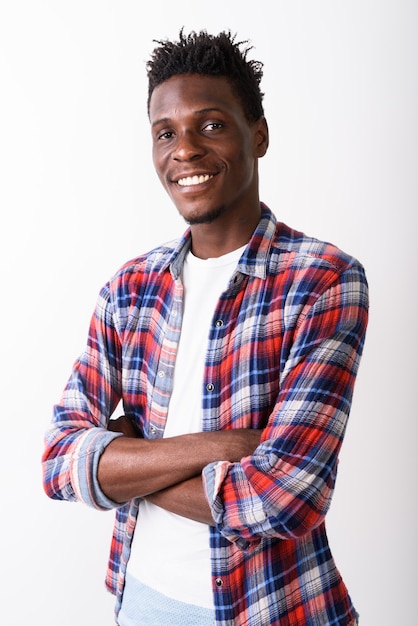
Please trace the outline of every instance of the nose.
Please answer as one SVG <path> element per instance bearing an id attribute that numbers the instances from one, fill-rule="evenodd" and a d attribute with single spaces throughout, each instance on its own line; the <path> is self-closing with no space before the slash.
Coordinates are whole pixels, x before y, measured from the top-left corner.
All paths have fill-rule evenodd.
<path id="1" fill-rule="evenodd" d="M 187 161 L 194 160 L 201 157 L 203 153 L 203 149 L 196 133 L 190 131 L 186 131 L 178 135 L 172 155 L 172 158 L 177 161 Z"/>

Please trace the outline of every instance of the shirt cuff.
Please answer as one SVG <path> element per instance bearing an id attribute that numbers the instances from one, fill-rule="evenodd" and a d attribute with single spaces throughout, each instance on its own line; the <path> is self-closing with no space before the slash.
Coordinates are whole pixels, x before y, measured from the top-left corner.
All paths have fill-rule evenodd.
<path id="1" fill-rule="evenodd" d="M 101 428 L 90 428 L 81 436 L 76 449 L 72 456 L 70 466 L 71 482 L 76 496 L 78 500 L 94 508 L 102 510 L 108 510 L 120 507 L 125 503 L 115 502 L 107 497 L 101 488 L 97 477 L 99 461 L 102 454 L 107 446 L 114 440 L 122 435 L 122 433 L 111 432 Z"/>

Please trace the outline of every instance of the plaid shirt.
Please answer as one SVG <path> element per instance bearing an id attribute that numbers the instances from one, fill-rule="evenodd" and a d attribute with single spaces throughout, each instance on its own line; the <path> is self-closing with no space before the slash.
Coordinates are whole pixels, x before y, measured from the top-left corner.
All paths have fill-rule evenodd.
<path id="1" fill-rule="evenodd" d="M 263 203 L 261 220 L 215 310 L 209 336 L 202 393 L 203 431 L 236 428 L 263 428 L 262 440 L 253 455 L 236 464 L 220 460 L 207 466 L 203 472 L 204 486 L 216 525 L 210 532 L 216 626 L 321 626 L 353 624 L 357 615 L 328 547 L 325 524 L 336 477 L 338 456 L 344 435 L 367 324 L 368 306 L 367 282 L 361 264 L 332 245 L 308 237 L 278 222 Z M 97 463 L 106 445 L 120 434 L 107 431 L 108 420 L 122 397 L 125 414 L 133 417 L 145 438 L 162 438 L 172 388 L 176 351 L 181 330 L 183 289 L 180 276 L 183 261 L 190 244 L 189 230 L 177 244 L 162 246 L 126 264 L 102 289 L 91 322 L 86 350 L 76 363 L 47 433 L 43 461 L 45 490 L 51 498 L 81 501 L 99 509 L 117 508 L 107 579 L 108 589 L 117 594 L 116 613 L 123 593 L 124 576 L 138 511 L 138 498 L 121 506 L 105 497 L 97 481 Z"/>

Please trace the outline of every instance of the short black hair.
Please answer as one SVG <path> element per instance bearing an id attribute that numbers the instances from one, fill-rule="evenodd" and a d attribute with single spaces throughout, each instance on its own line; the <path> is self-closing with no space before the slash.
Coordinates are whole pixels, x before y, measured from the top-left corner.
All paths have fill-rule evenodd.
<path id="1" fill-rule="evenodd" d="M 152 53 L 150 60 L 146 63 L 148 80 L 148 97 L 147 106 L 148 112 L 153 89 L 173 76 L 184 74 L 194 74 L 226 77 L 230 83 L 233 91 L 242 105 L 246 119 L 251 123 L 257 121 L 264 113 L 262 101 L 264 95 L 260 90 L 260 84 L 263 74 L 261 61 L 247 60 L 247 55 L 252 46 L 247 47 L 248 41 L 235 42 L 236 35 L 232 35 L 230 31 L 224 31 L 216 35 L 211 35 L 203 30 L 198 33 L 193 31 L 186 36 L 181 28 L 178 41 L 162 40 L 154 40 L 158 45 Z"/>

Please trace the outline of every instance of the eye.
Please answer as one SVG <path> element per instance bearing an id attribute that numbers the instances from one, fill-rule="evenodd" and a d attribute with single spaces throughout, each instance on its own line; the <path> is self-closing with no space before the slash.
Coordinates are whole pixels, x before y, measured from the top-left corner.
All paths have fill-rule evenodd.
<path id="1" fill-rule="evenodd" d="M 158 141 L 163 140 L 167 140 L 172 138 L 174 134 L 172 131 L 165 131 L 157 133 L 156 138 Z"/>
<path id="2" fill-rule="evenodd" d="M 218 122 L 211 122 L 207 124 L 203 127 L 204 132 L 205 131 L 209 131 L 210 132 L 218 130 L 222 128 L 223 128 L 223 124 Z"/>

